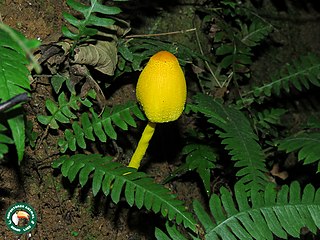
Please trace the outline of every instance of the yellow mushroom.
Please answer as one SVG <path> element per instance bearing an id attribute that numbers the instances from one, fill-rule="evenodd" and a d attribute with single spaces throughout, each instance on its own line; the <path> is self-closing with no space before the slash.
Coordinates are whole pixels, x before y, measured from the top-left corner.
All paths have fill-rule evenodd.
<path id="1" fill-rule="evenodd" d="M 185 77 L 177 59 L 174 55 L 166 51 L 160 51 L 151 57 L 149 61 L 141 73 L 138 80 L 136 90 L 136 96 L 142 107 L 149 121 L 143 133 L 136 149 L 128 166 L 138 169 L 141 161 L 145 153 L 155 129 L 156 123 L 161 123 L 173 121 L 179 118 L 184 108 L 187 93 Z"/>

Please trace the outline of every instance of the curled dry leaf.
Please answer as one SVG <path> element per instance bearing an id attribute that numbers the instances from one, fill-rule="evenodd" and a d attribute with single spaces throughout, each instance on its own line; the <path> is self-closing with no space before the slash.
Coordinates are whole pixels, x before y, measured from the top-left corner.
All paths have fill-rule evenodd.
<path id="1" fill-rule="evenodd" d="M 88 44 L 80 46 L 75 49 L 74 63 L 89 65 L 93 66 L 97 70 L 105 74 L 112 76 L 116 67 L 117 61 L 117 48 L 115 42 L 97 41 L 95 45 L 91 44 Z"/>

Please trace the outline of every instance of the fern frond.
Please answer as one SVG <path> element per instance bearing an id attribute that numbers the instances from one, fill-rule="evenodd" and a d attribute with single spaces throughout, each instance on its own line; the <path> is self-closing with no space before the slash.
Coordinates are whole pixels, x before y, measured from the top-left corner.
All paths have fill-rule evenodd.
<path id="1" fill-rule="evenodd" d="M 187 240 L 187 239 L 183 234 L 178 231 L 175 225 L 170 226 L 168 222 L 167 222 L 165 226 L 168 233 L 168 235 L 160 229 L 158 228 L 155 229 L 155 236 L 157 240 Z M 193 237 L 194 240 L 200 240 L 199 238 Z"/>
<path id="2" fill-rule="evenodd" d="M 26 93 L 30 88 L 30 82 L 28 77 L 31 74 L 26 66 L 29 62 L 26 56 L 26 50 L 28 51 L 40 45 L 40 41 L 26 39 L 22 34 L 0 23 L 0 84 L 0 93 L 1 101 L 5 101 L 10 99 L 19 94 Z M 19 163 L 22 160 L 25 146 L 25 125 L 23 116 L 20 110 L 19 114 L 15 113 L 10 119 L 7 119 L 12 135 L 17 152 Z M 20 105 L 13 108 L 14 109 L 20 107 Z M 6 32 L 2 29 L 8 30 Z"/>
<path id="3" fill-rule="evenodd" d="M 72 95 L 74 94 L 71 95 L 69 100 L 68 101 L 63 91 L 59 96 L 58 99 L 58 104 L 54 102 L 51 99 L 47 99 L 45 104 L 47 109 L 52 114 L 46 116 L 42 115 L 38 115 L 37 118 L 39 122 L 43 124 L 48 126 L 53 129 L 57 129 L 60 127 L 59 126 L 58 122 L 63 123 L 70 123 L 70 119 L 74 119 L 78 117 L 70 110 L 79 110 L 80 108 L 78 104 L 79 103 L 80 103 L 88 107 L 92 107 L 92 104 L 87 98 L 83 100 L 78 96 Z"/>
<path id="4" fill-rule="evenodd" d="M 232 67 L 233 71 L 238 72 L 243 72 L 248 70 L 246 66 L 252 63 L 251 57 L 252 55 L 251 48 L 260 44 L 263 39 L 272 31 L 272 26 L 261 20 L 257 18 L 252 18 L 251 24 L 249 25 L 242 23 L 239 30 L 234 29 L 229 29 L 230 28 L 225 22 L 221 23 L 221 29 L 228 29 L 225 34 L 221 34 L 225 37 L 230 39 L 224 39 L 224 40 L 217 38 L 216 42 L 220 42 L 221 44 L 216 50 L 216 56 L 223 56 L 220 63 L 219 62 L 219 67 L 223 68 L 227 68 Z M 229 42 L 224 42 L 227 40 Z"/>
<path id="5" fill-rule="evenodd" d="M 171 173 L 169 178 L 168 178 L 163 182 L 167 182 L 179 175 L 186 173 L 188 171 L 196 171 L 199 175 L 202 180 L 207 194 L 210 195 L 211 191 L 210 183 L 211 175 L 211 169 L 215 168 L 216 164 L 217 154 L 215 150 L 211 147 L 207 145 L 201 144 L 187 144 L 182 150 L 182 154 L 186 156 L 186 162 L 184 163 Z"/>
<path id="6" fill-rule="evenodd" d="M 170 220 L 174 220 L 178 224 L 182 224 L 187 228 L 196 231 L 196 223 L 190 212 L 186 211 L 182 201 L 176 199 L 176 196 L 170 193 L 169 190 L 161 185 L 157 184 L 143 172 L 138 172 L 134 169 L 122 166 L 121 163 L 113 162 L 111 157 L 103 157 L 97 154 L 87 155 L 77 154 L 79 155 L 67 156 L 63 156 L 53 162 L 53 168 L 61 168 L 62 175 L 68 178 L 71 182 L 75 180 L 76 177 L 79 173 L 79 181 L 82 188 L 88 181 L 91 174 L 92 176 L 92 191 L 95 196 L 101 189 L 106 196 L 110 196 L 112 200 L 117 204 L 120 200 L 121 193 L 123 193 L 127 203 L 131 206 L 136 205 L 139 209 L 143 207 L 156 213 L 161 212 L 162 216 L 166 217 Z"/>
<path id="7" fill-rule="evenodd" d="M 142 120 L 145 120 L 144 114 L 141 111 L 136 103 L 130 101 L 126 103 L 121 105 L 117 105 L 112 108 L 106 107 L 100 117 L 91 107 L 90 109 L 91 115 L 85 112 L 80 116 L 79 121 L 74 121 L 72 124 L 72 131 L 67 129 L 64 134 L 64 139 L 59 140 L 58 144 L 61 148 L 61 152 L 65 152 L 68 148 L 74 152 L 77 148 L 77 144 L 80 148 L 85 149 L 86 147 L 86 139 L 93 141 L 95 141 L 96 137 L 102 142 L 106 142 L 108 136 L 112 139 L 117 139 L 117 134 L 115 130 L 113 125 L 114 125 L 125 131 L 128 130 L 128 126 L 136 127 L 136 123 L 133 117 L 133 115 L 137 117 Z"/>
<path id="8" fill-rule="evenodd" d="M 266 174 L 267 170 L 264 163 L 265 159 L 261 148 L 258 142 L 258 138 L 253 131 L 248 120 L 240 110 L 229 106 L 223 106 L 222 104 L 208 96 L 203 94 L 199 94 L 194 97 L 194 104 L 189 104 L 187 107 L 194 112 L 198 112 L 203 114 L 208 118 L 208 122 L 214 124 L 219 128 L 216 132 L 222 140 L 222 144 L 226 145 L 225 149 L 228 150 L 230 155 L 232 155 L 232 160 L 236 161 L 235 166 L 241 168 L 236 175 L 241 178 L 239 182 L 246 184 L 247 191 L 257 185 L 262 189 L 267 182 Z"/>
<path id="9" fill-rule="evenodd" d="M 258 18 L 254 18 L 249 27 L 245 24 L 241 24 L 241 29 L 240 36 L 241 42 L 250 47 L 253 47 L 259 45 L 263 39 L 265 39 L 270 33 L 273 29 L 273 27 L 269 24 L 265 22 Z"/>
<path id="10" fill-rule="evenodd" d="M 91 0 L 90 7 L 74 0 L 67 0 L 67 4 L 74 10 L 79 12 L 83 15 L 83 19 L 78 19 L 71 14 L 63 12 L 63 16 L 67 22 L 68 22 L 76 28 L 76 31 L 72 31 L 65 26 L 62 27 L 62 31 L 63 35 L 71 39 L 78 41 L 85 39 L 90 36 L 96 35 L 98 31 L 97 27 L 109 27 L 115 23 L 114 19 L 108 17 L 106 16 L 118 14 L 122 11 L 118 7 L 110 6 L 106 6 L 99 3 L 98 0 Z M 95 15 L 97 13 L 105 17 L 102 17 Z"/>
<path id="11" fill-rule="evenodd" d="M 310 55 L 299 57 L 301 58 L 285 66 L 277 73 L 271 77 L 271 82 L 267 83 L 262 86 L 254 88 L 253 91 L 254 96 L 258 97 L 261 96 L 271 96 L 272 93 L 279 96 L 282 89 L 289 93 L 292 86 L 293 87 L 301 92 L 303 88 L 309 89 L 311 84 L 320 87 L 320 82 L 318 76 L 320 73 L 320 58 L 313 54 L 308 54 Z"/>
<path id="12" fill-rule="evenodd" d="M 224 187 L 220 189 L 221 196 L 213 194 L 209 202 L 210 214 L 208 214 L 197 200 L 194 203 L 194 210 L 205 230 L 205 239 L 215 240 L 216 239 L 238 239 L 242 240 L 255 239 L 263 239 L 272 240 L 274 235 L 284 239 L 288 239 L 288 235 L 295 237 L 299 237 L 301 228 L 306 227 L 315 234 L 320 226 L 320 188 L 316 192 L 314 187 L 310 184 L 305 187 L 302 194 L 300 186 L 297 182 L 293 182 L 290 186 L 284 185 L 278 193 L 272 183 L 268 184 L 263 193 L 257 188 L 252 189 L 250 198 L 246 193 L 246 187 L 240 183 L 235 184 L 235 200 L 233 199 L 232 194 Z"/>
<path id="13" fill-rule="evenodd" d="M 144 62 L 157 52 L 164 50 L 172 53 L 179 59 L 179 63 L 183 66 L 188 62 L 191 62 L 193 58 L 204 58 L 201 54 L 193 51 L 189 48 L 180 44 L 157 40 L 159 39 L 143 38 L 134 38 L 129 41 L 120 41 L 119 45 L 118 50 L 120 54 L 118 67 L 122 71 L 126 70 L 127 72 L 134 71 L 142 70 Z M 126 66 L 126 62 L 130 62 L 130 66 Z"/>
<path id="14" fill-rule="evenodd" d="M 270 109 L 266 109 L 261 112 L 258 112 L 257 115 L 257 120 L 256 124 L 260 127 L 265 129 L 269 129 L 273 126 L 271 125 L 279 125 L 281 116 L 283 116 L 287 111 L 286 109 L 276 108 L 272 108 Z"/>
<path id="15" fill-rule="evenodd" d="M 312 132 L 308 133 L 305 133 L 299 134 L 295 136 L 291 136 L 285 139 L 277 141 L 276 144 L 278 145 L 278 149 L 286 151 L 286 153 L 290 153 L 296 151 L 298 151 L 298 160 L 302 161 L 305 163 L 303 164 L 308 164 L 316 162 L 320 160 L 320 133 L 316 132 Z M 318 164 L 318 170 L 316 171 L 320 172 L 320 161 Z"/>

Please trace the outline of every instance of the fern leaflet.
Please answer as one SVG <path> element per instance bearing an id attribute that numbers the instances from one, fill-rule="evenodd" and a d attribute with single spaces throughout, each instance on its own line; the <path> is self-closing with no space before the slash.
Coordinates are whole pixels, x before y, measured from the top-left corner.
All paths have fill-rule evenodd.
<path id="1" fill-rule="evenodd" d="M 74 119 L 78 117 L 70 110 L 78 110 L 81 108 L 78 106 L 78 102 L 88 107 L 92 107 L 92 104 L 87 98 L 83 100 L 79 97 L 72 94 L 69 100 L 67 100 L 65 95 L 63 92 L 59 95 L 58 100 L 58 104 L 57 104 L 50 99 L 46 99 L 46 107 L 51 114 L 46 116 L 42 115 L 38 115 L 37 118 L 39 122 L 43 124 L 48 126 L 53 129 L 57 129 L 60 127 L 59 126 L 58 122 L 63 123 L 69 123 L 70 119 Z"/>
<path id="2" fill-rule="evenodd" d="M 208 122 L 213 124 L 220 128 L 216 132 L 222 140 L 222 144 L 226 145 L 226 150 L 228 150 L 230 155 L 232 155 L 232 160 L 237 161 L 234 166 L 242 168 L 237 172 L 237 176 L 242 177 L 239 181 L 245 184 L 247 190 L 251 189 L 254 185 L 258 185 L 262 188 L 267 183 L 266 174 L 267 170 L 264 163 L 264 156 L 261 147 L 257 142 L 258 138 L 253 131 L 248 120 L 241 111 L 231 107 L 225 106 L 206 95 L 202 94 L 199 94 L 194 97 L 195 104 L 189 104 L 188 108 L 194 112 L 199 112 L 208 117 Z"/>
<path id="3" fill-rule="evenodd" d="M 108 27 L 112 26 L 115 22 L 115 20 L 111 18 L 105 16 L 118 14 L 122 11 L 118 7 L 110 6 L 106 6 L 99 3 L 98 0 L 90 0 L 90 6 L 85 5 L 74 0 L 67 0 L 67 4 L 74 10 L 79 12 L 83 15 L 83 19 L 78 19 L 71 14 L 63 12 L 63 15 L 67 22 L 68 22 L 76 28 L 76 31 L 71 31 L 65 26 L 62 27 L 62 31 L 63 35 L 78 42 L 86 40 L 90 36 L 96 35 L 98 32 L 97 28 L 102 27 Z M 95 15 L 95 13 L 102 15 L 107 15 L 102 17 Z"/>
<path id="4" fill-rule="evenodd" d="M 171 194 L 168 189 L 165 188 L 161 185 L 154 183 L 152 179 L 142 172 L 136 172 L 135 169 L 124 167 L 119 163 L 113 162 L 111 157 L 103 157 L 97 154 L 87 155 L 77 154 L 79 155 L 67 156 L 62 156 L 53 163 L 53 167 L 56 168 L 61 167 L 62 176 L 68 177 L 69 181 L 74 181 L 78 173 L 79 175 L 79 181 L 82 187 L 87 183 L 92 172 L 92 186 L 93 194 L 96 195 L 101 189 L 106 196 L 110 196 L 115 203 L 119 203 L 121 193 L 123 192 L 126 200 L 130 206 L 136 205 L 139 209 L 143 207 L 156 213 L 161 212 L 162 216 L 166 217 L 170 220 L 174 220 L 179 224 L 183 223 L 184 227 L 186 227 L 196 231 L 196 223 L 191 213 L 186 211 L 182 201 L 176 199 L 175 195 Z"/>
<path id="5" fill-rule="evenodd" d="M 215 151 L 212 147 L 202 144 L 187 144 L 182 150 L 182 154 L 186 156 L 186 162 L 180 166 L 171 173 L 169 177 L 164 180 L 165 183 L 170 181 L 174 178 L 189 171 L 196 171 L 199 175 L 204 185 L 207 194 L 210 195 L 211 191 L 210 183 L 211 175 L 211 169 L 215 168 L 216 164 L 217 155 Z"/>
<path id="6" fill-rule="evenodd" d="M 85 139 L 95 141 L 96 137 L 102 142 L 106 142 L 108 137 L 113 139 L 117 139 L 117 134 L 115 130 L 113 125 L 114 125 L 125 131 L 128 130 L 128 126 L 136 127 L 136 123 L 132 115 L 134 115 L 140 119 L 145 120 L 144 114 L 141 111 L 136 103 L 130 101 L 122 105 L 117 105 L 112 108 L 106 107 L 100 117 L 91 107 L 90 109 L 91 115 L 85 112 L 80 117 L 79 121 L 74 121 L 72 124 L 72 130 L 66 129 L 64 135 L 64 139 L 60 139 L 58 143 L 61 148 L 61 152 L 65 152 L 68 148 L 74 152 L 77 148 L 77 144 L 80 148 L 85 149 L 86 147 L 86 143 Z"/>
<path id="7" fill-rule="evenodd" d="M 273 234 L 284 239 L 288 239 L 288 235 L 299 238 L 301 228 L 306 227 L 314 234 L 320 226 L 320 190 L 315 191 L 315 188 L 310 184 L 305 187 L 302 194 L 298 182 L 293 182 L 290 186 L 284 185 L 278 193 L 272 183 L 268 184 L 263 193 L 257 188 L 252 189 L 250 198 L 246 193 L 246 187 L 240 183 L 235 184 L 235 201 L 232 197 L 232 194 L 224 187 L 220 189 L 221 196 L 213 194 L 209 201 L 210 215 L 206 212 L 197 199 L 194 203 L 194 210 L 205 230 L 205 239 L 215 240 L 216 239 L 238 239 L 242 240 L 257 239 L 265 239 L 270 240 L 274 239 Z"/>
<path id="8" fill-rule="evenodd" d="M 305 133 L 299 134 L 295 136 L 291 136 L 285 139 L 277 141 L 279 151 L 280 150 L 284 150 L 288 153 L 296 151 L 298 151 L 298 160 L 302 161 L 305 163 L 303 164 L 308 164 L 313 163 L 320 160 L 320 150 L 319 146 L 320 142 L 320 133 L 316 132 L 312 132 L 310 133 Z M 320 172 L 320 161 L 318 164 L 318 170 L 316 171 Z"/>
<path id="9" fill-rule="evenodd" d="M 280 123 L 280 117 L 286 113 L 287 111 L 288 110 L 277 108 L 273 108 L 269 109 L 262 110 L 264 111 L 262 112 L 258 112 L 257 115 L 257 123 L 256 121 L 257 126 L 265 129 L 269 129 L 273 126 L 271 125 L 279 125 Z"/>
<path id="10" fill-rule="evenodd" d="M 266 96 L 271 96 L 272 93 L 279 96 L 282 88 L 287 92 L 290 92 L 290 87 L 292 86 L 300 91 L 305 87 L 306 89 L 310 89 L 310 83 L 316 86 L 320 87 L 320 82 L 318 76 L 320 73 L 320 60 L 318 56 L 312 54 L 308 54 L 310 55 L 299 57 L 301 58 L 285 66 L 276 74 L 271 78 L 271 82 L 259 87 L 256 87 L 253 91 L 246 93 L 253 93 L 257 97 L 265 95 Z"/>

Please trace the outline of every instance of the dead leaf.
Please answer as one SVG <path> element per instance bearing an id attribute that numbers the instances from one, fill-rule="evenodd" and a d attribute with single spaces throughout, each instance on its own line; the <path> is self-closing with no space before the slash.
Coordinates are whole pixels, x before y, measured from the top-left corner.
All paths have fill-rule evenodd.
<path id="1" fill-rule="evenodd" d="M 271 175 L 275 177 L 279 177 L 280 179 L 284 180 L 288 178 L 288 172 L 286 171 L 282 171 L 281 172 L 280 167 L 278 163 L 275 163 L 272 168 L 270 172 Z"/>
<path id="2" fill-rule="evenodd" d="M 75 54 L 73 62 L 74 63 L 89 65 L 93 66 L 97 70 L 105 74 L 112 76 L 114 73 L 118 59 L 117 58 L 117 50 L 116 43 L 114 42 L 101 41 L 97 41 L 95 45 L 89 44 L 83 45 L 75 49 Z"/>

